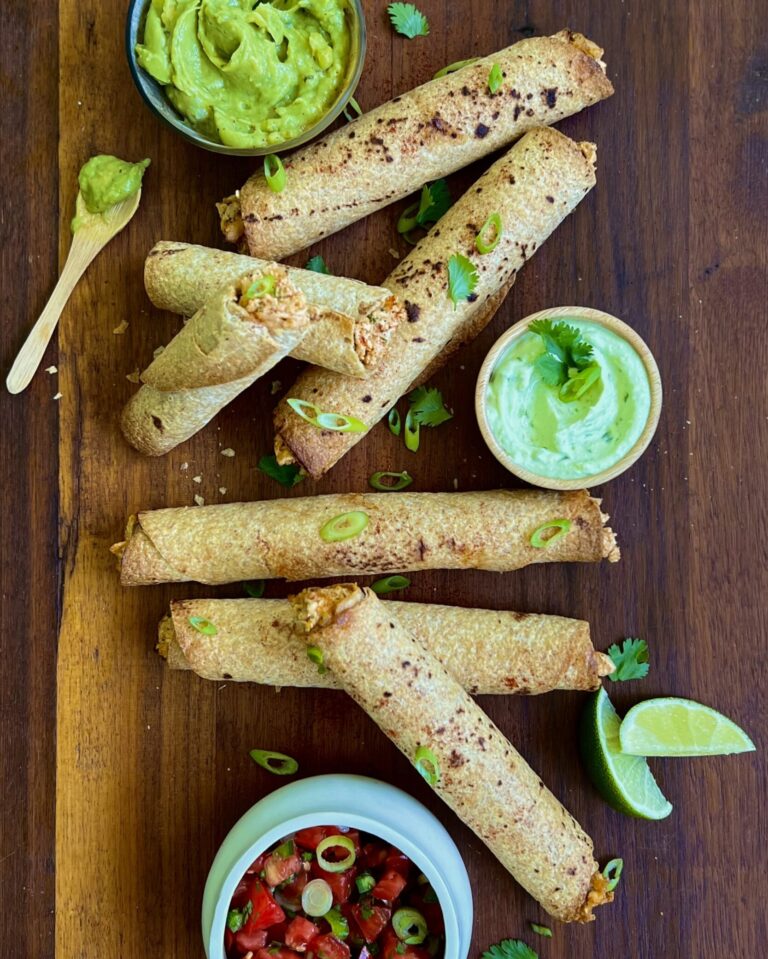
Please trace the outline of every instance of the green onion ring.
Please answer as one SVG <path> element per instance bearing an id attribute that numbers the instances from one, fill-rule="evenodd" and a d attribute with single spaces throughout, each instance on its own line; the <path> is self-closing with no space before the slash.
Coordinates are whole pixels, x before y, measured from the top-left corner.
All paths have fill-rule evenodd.
<path id="1" fill-rule="evenodd" d="M 303 419 L 313 425 L 317 426 L 317 418 L 321 412 L 319 408 L 313 403 L 298 398 L 290 397 L 286 401 L 293 411 Z M 304 410 L 309 410 L 313 411 L 313 415 L 309 416 Z"/>
<path id="2" fill-rule="evenodd" d="M 258 278 L 252 283 L 241 297 L 240 302 L 242 306 L 246 306 L 251 300 L 265 296 L 274 294 L 276 287 L 276 282 L 275 277 L 269 274 L 265 274 Z"/>
<path id="3" fill-rule="evenodd" d="M 393 407 L 390 411 L 387 418 L 389 428 L 391 433 L 396 436 L 399 436 L 401 432 L 401 419 L 400 414 L 396 407 Z"/>
<path id="4" fill-rule="evenodd" d="M 503 80 L 503 75 L 500 67 L 498 63 L 494 63 L 489 72 L 487 83 L 490 94 L 495 94 L 501 87 Z"/>
<path id="5" fill-rule="evenodd" d="M 364 511 L 356 510 L 337 515 L 324 524 L 320 530 L 320 537 L 326 542 L 330 543 L 343 541 L 360 535 L 368 525 L 369 517 Z"/>
<path id="6" fill-rule="evenodd" d="M 409 587 L 411 583 L 410 579 L 401 575 L 392 575 L 375 581 L 371 586 L 372 591 L 379 595 L 383 595 Z"/>
<path id="7" fill-rule="evenodd" d="M 498 212 L 494 212 L 488 217 L 478 233 L 475 240 L 475 246 L 479 254 L 486 254 L 492 252 L 497 246 L 501 238 L 503 231 L 501 216 Z M 488 238 L 490 234 L 491 239 Z"/>
<path id="8" fill-rule="evenodd" d="M 270 189 L 274 192 L 279 193 L 283 191 L 286 185 L 286 172 L 283 164 L 278 156 L 270 154 L 271 155 L 265 155 L 263 168 L 266 181 Z"/>
<path id="9" fill-rule="evenodd" d="M 425 941 L 428 932 L 427 923 L 423 915 L 414 908 L 399 908 L 392 917 L 392 925 L 397 937 L 408 945 L 418 945 Z"/>
<path id="10" fill-rule="evenodd" d="M 457 61 L 442 68 L 434 74 L 433 79 L 437 79 L 459 70 L 478 61 L 480 57 L 474 57 L 468 59 Z"/>
<path id="11" fill-rule="evenodd" d="M 376 884 L 376 879 L 368 872 L 363 872 L 356 877 L 355 881 L 356 887 L 360 895 L 364 895 L 372 890 Z"/>
<path id="12" fill-rule="evenodd" d="M 530 544 L 536 548 L 546 548 L 554 544 L 565 537 L 571 529 L 572 524 L 571 520 L 564 518 L 549 521 L 542 524 L 534 530 L 530 537 Z M 558 530 L 554 534 L 544 539 L 544 533 L 551 529 Z"/>
<path id="13" fill-rule="evenodd" d="M 338 906 L 327 911 L 322 918 L 326 920 L 331 928 L 331 934 L 338 939 L 343 940 L 347 938 L 349 934 L 349 924 L 346 918 L 342 914 Z"/>
<path id="14" fill-rule="evenodd" d="M 302 892 L 301 903 L 304 912 L 313 917 L 322 917 L 329 911 L 333 903 L 333 893 L 328 883 L 323 878 L 316 878 L 307 883 Z"/>
<path id="15" fill-rule="evenodd" d="M 350 122 L 362 115 L 363 111 L 356 99 L 352 95 L 348 102 L 348 106 L 343 111 L 344 117 Z"/>
<path id="16" fill-rule="evenodd" d="M 416 769 L 428 783 L 432 786 L 436 785 L 440 777 L 440 771 L 439 762 L 433 752 L 428 748 L 424 746 L 420 746 L 417 750 L 414 759 L 414 764 Z"/>
<path id="17" fill-rule="evenodd" d="M 623 858 L 617 858 L 608 862 L 602 871 L 602 875 L 609 880 L 607 891 L 611 891 L 615 889 L 618 884 L 622 874 L 624 863 Z"/>
<path id="18" fill-rule="evenodd" d="M 410 451 L 414 452 L 418 451 L 420 440 L 420 424 L 412 409 L 409 409 L 405 421 L 404 427 L 405 431 L 404 436 L 406 448 Z"/>
<path id="19" fill-rule="evenodd" d="M 399 491 L 406 488 L 412 484 L 413 479 L 408 472 L 405 470 L 401 472 L 383 471 L 374 472 L 369 479 L 369 485 L 374 489 L 381 491 Z M 390 478 L 395 481 L 391 483 L 387 483 L 383 481 Z"/>
<path id="20" fill-rule="evenodd" d="M 272 856 L 273 855 L 281 859 L 287 859 L 294 855 L 295 851 L 295 845 L 293 839 L 289 839 L 273 850 Z"/>
<path id="21" fill-rule="evenodd" d="M 594 363 L 585 368 L 562 384 L 559 389 L 559 398 L 565 402 L 573 402 L 582 398 L 601 377 L 601 369 L 598 363 Z"/>
<path id="22" fill-rule="evenodd" d="M 264 595 L 266 584 L 265 580 L 255 580 L 257 581 L 245 582 L 243 584 L 244 590 L 247 595 L 253 598 L 260 598 Z"/>
<path id="23" fill-rule="evenodd" d="M 309 660 L 317 665 L 319 674 L 323 674 L 327 672 L 327 668 L 324 664 L 324 655 L 321 649 L 316 646 L 309 646 L 307 649 L 307 655 Z"/>
<path id="24" fill-rule="evenodd" d="M 398 234 L 407 234 L 418 225 L 418 215 L 420 208 L 420 201 L 416 201 L 405 209 L 399 218 L 396 226 Z"/>
<path id="25" fill-rule="evenodd" d="M 298 770 L 299 766 L 298 762 L 290 756 L 277 752 L 255 749 L 249 752 L 250 757 L 260 766 L 270 772 L 277 775 L 292 775 Z"/>
<path id="26" fill-rule="evenodd" d="M 354 864 L 356 857 L 354 842 L 348 837 L 337 833 L 324 839 L 316 846 L 316 856 L 318 864 L 324 871 L 334 873 L 343 872 Z M 335 848 L 341 848 L 347 851 L 347 856 L 343 859 L 336 861 L 324 859 L 324 852 Z"/>
<path id="27" fill-rule="evenodd" d="M 536 923 L 530 922 L 529 924 L 532 931 L 537 934 L 543 937 L 548 938 L 552 938 L 553 934 L 550 928 Z"/>
<path id="28" fill-rule="evenodd" d="M 362 421 L 355 417 L 344 414 L 319 412 L 315 418 L 314 425 L 327 430 L 346 433 L 362 433 L 367 431 L 368 427 Z"/>
<path id="29" fill-rule="evenodd" d="M 211 636 L 217 635 L 218 631 L 215 625 L 204 617 L 198 616 L 192 616 L 188 618 L 189 624 L 197 631 L 204 635 Z"/>

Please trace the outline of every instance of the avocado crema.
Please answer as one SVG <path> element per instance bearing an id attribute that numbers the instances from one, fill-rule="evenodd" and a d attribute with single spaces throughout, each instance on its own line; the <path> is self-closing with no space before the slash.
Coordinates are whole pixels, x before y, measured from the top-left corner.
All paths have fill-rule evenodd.
<path id="1" fill-rule="evenodd" d="M 336 100 L 346 79 L 351 43 L 347 0 L 151 0 L 146 18 L 142 42 L 136 46 L 137 63 L 163 85 L 173 107 L 195 130 L 212 140 L 240 149 L 259 148 L 293 139 L 320 120 Z"/>

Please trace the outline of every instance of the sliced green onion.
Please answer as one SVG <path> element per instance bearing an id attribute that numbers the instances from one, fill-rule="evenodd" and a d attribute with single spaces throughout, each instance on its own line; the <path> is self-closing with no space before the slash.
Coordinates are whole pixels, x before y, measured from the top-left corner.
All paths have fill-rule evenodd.
<path id="1" fill-rule="evenodd" d="M 276 281 L 274 276 L 267 274 L 256 279 L 247 289 L 241 297 L 241 305 L 246 306 L 251 300 L 265 296 L 274 294 L 276 287 Z"/>
<path id="2" fill-rule="evenodd" d="M 618 884 L 622 874 L 624 863 L 623 858 L 617 858 L 608 862 L 602 871 L 602 875 L 609 880 L 607 891 L 611 891 L 615 889 Z"/>
<path id="3" fill-rule="evenodd" d="M 294 855 L 295 851 L 295 845 L 293 840 L 288 839 L 275 849 L 272 854 L 281 859 L 287 859 Z"/>
<path id="4" fill-rule="evenodd" d="M 399 234 L 409 234 L 418 224 L 418 215 L 420 211 L 420 201 L 417 201 L 406 208 L 401 215 L 398 220 L 396 228 Z"/>
<path id="5" fill-rule="evenodd" d="M 283 164 L 279 157 L 275 155 L 266 155 L 264 158 L 264 173 L 267 184 L 272 191 L 278 193 L 282 192 L 286 185 L 286 172 Z"/>
<path id="6" fill-rule="evenodd" d="M 389 428 L 391 433 L 396 436 L 399 436 L 401 431 L 401 419 L 400 414 L 396 407 L 393 407 L 390 411 L 387 418 Z"/>
<path id="7" fill-rule="evenodd" d="M 302 892 L 301 899 L 302 908 L 307 915 L 314 917 L 321 917 L 327 914 L 333 904 L 333 894 L 330 886 L 323 878 L 316 878 L 307 883 Z"/>
<path id="8" fill-rule="evenodd" d="M 321 675 L 327 672 L 327 668 L 324 664 L 324 655 L 321 649 L 316 646 L 309 646 L 307 649 L 307 655 L 310 660 L 318 666 L 318 671 Z"/>
<path id="9" fill-rule="evenodd" d="M 418 945 L 425 941 L 428 931 L 427 922 L 422 914 L 413 908 L 401 908 L 396 911 L 392 917 L 392 926 L 399 939 L 409 945 Z"/>
<path id="10" fill-rule="evenodd" d="M 254 761 L 260 766 L 270 772 L 277 775 L 292 775 L 298 770 L 299 766 L 298 762 L 290 756 L 276 752 L 264 750 L 254 749 L 249 754 Z"/>
<path id="11" fill-rule="evenodd" d="M 433 79 L 437 79 L 459 70 L 478 61 L 480 57 L 474 57 L 468 59 L 457 61 L 442 68 L 434 74 Z"/>
<path id="12" fill-rule="evenodd" d="M 314 858 L 314 853 L 311 851 L 305 851 L 301 853 L 301 857 L 302 861 L 307 862 L 311 862 Z"/>
<path id="13" fill-rule="evenodd" d="M 349 925 L 347 919 L 342 915 L 338 906 L 329 910 L 322 918 L 326 920 L 331 928 L 331 934 L 342 941 L 347 938 L 349 934 Z"/>
<path id="14" fill-rule="evenodd" d="M 596 363 L 592 363 L 571 377 L 559 387 L 559 398 L 565 402 L 573 402 L 582 398 L 601 378 L 601 367 Z"/>
<path id="15" fill-rule="evenodd" d="M 218 631 L 215 625 L 204 617 L 198 616 L 192 616 L 188 618 L 189 624 L 196 630 L 201 633 L 208 636 L 213 636 L 217 635 Z"/>
<path id="16" fill-rule="evenodd" d="M 320 412 L 316 417 L 315 425 L 323 429 L 347 433 L 362 433 L 367 431 L 367 425 L 358 418 L 344 414 Z"/>
<path id="17" fill-rule="evenodd" d="M 373 488 L 379 491 L 399 491 L 411 485 L 414 480 L 406 470 L 400 472 L 382 471 L 374 472 L 369 479 L 369 485 Z"/>
<path id="18" fill-rule="evenodd" d="M 337 833 L 324 839 L 316 847 L 317 864 L 325 871 L 335 873 L 343 872 L 354 864 L 356 857 L 354 842 L 348 837 Z M 326 859 L 324 853 L 329 850 L 338 848 L 346 850 L 347 854 L 343 859 L 335 861 Z"/>
<path id="19" fill-rule="evenodd" d="M 494 212 L 487 219 L 481 228 L 475 239 L 475 244 L 477 251 L 481 254 L 486 254 L 491 252 L 495 249 L 499 242 L 503 232 L 502 222 L 499 212 Z"/>
<path id="20" fill-rule="evenodd" d="M 530 538 L 531 545 L 536 548 L 546 548 L 554 544 L 565 537 L 570 530 L 572 525 L 571 520 L 563 518 L 546 522 L 535 529 Z M 548 530 L 558 530 L 551 535 L 545 538 L 544 535 Z"/>
<path id="21" fill-rule="evenodd" d="M 290 397 L 285 400 L 292 410 L 302 418 L 313 425 L 317 425 L 317 418 L 321 413 L 320 409 L 313 403 L 298 398 Z M 312 416 L 308 415 L 307 410 L 312 411 Z"/>
<path id="22" fill-rule="evenodd" d="M 253 598 L 260 598 L 264 595 L 266 584 L 265 580 L 256 580 L 258 581 L 244 582 L 243 585 L 244 591 L 249 596 Z"/>
<path id="23" fill-rule="evenodd" d="M 410 586 L 411 582 L 408 578 L 401 575 L 391 575 L 376 581 L 371 585 L 371 589 L 378 595 L 385 595 L 391 592 L 401 590 Z"/>
<path id="24" fill-rule="evenodd" d="M 420 440 L 420 422 L 411 407 L 406 415 L 404 427 L 404 435 L 405 445 L 408 450 L 414 452 L 418 451 Z"/>
<path id="25" fill-rule="evenodd" d="M 357 117 L 361 116 L 363 112 L 359 104 L 354 97 L 350 97 L 348 103 L 348 107 L 344 109 L 343 114 L 347 120 L 351 122 Z"/>
<path id="26" fill-rule="evenodd" d="M 543 937 L 548 938 L 552 938 L 553 934 L 551 928 L 531 922 L 529 924 L 532 931 L 537 934 Z"/>
<path id="27" fill-rule="evenodd" d="M 226 922 L 228 928 L 233 934 L 239 931 L 244 923 L 243 912 L 239 909 L 233 908 L 228 911 Z"/>
<path id="28" fill-rule="evenodd" d="M 355 883 L 359 894 L 364 895 L 372 890 L 376 884 L 376 880 L 369 872 L 364 872 L 356 877 Z"/>
<path id="29" fill-rule="evenodd" d="M 367 527 L 369 520 L 368 514 L 363 511 L 355 510 L 335 516 L 320 528 L 320 537 L 326 542 L 340 542 L 358 536 Z"/>
<path id="30" fill-rule="evenodd" d="M 488 76 L 488 87 L 490 92 L 494 94 L 498 91 L 502 84 L 503 80 L 503 75 L 501 69 L 497 63 L 494 62 Z"/>
<path id="31" fill-rule="evenodd" d="M 420 746 L 417 750 L 414 759 L 414 764 L 417 770 L 428 783 L 433 786 L 436 785 L 440 777 L 440 769 L 438 760 L 434 753 L 428 748 L 424 746 Z"/>

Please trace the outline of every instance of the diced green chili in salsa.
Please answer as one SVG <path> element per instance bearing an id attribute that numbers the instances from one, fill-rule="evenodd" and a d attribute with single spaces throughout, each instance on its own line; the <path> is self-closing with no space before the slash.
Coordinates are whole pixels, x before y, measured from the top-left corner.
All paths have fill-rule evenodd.
<path id="1" fill-rule="evenodd" d="M 444 927 L 441 909 L 431 886 L 415 864 L 398 849 L 373 836 L 340 826 L 318 826 L 304 829 L 275 843 L 252 864 L 233 893 L 227 920 L 224 943 L 228 959 L 373 959 L 440 959 L 444 952 Z"/>

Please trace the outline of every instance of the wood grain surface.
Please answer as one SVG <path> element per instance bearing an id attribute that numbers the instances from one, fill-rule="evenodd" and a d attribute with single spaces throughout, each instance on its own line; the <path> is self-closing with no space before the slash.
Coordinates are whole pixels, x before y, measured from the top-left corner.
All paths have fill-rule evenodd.
<path id="1" fill-rule="evenodd" d="M 627 863 L 617 900 L 589 927 L 557 927 L 552 941 L 537 940 L 526 925 L 544 917 L 479 842 L 435 799 L 389 742 L 342 693 L 261 689 L 168 674 L 154 651 L 155 628 L 171 597 L 241 594 L 238 587 L 121 589 L 108 547 L 136 508 L 272 497 L 285 494 L 254 467 L 270 444 L 270 379 L 251 388 L 199 435 L 164 459 L 145 460 L 123 443 L 117 416 L 134 387 L 126 378 L 173 334 L 177 320 L 152 310 L 141 285 L 143 257 L 155 240 L 172 239 L 220 245 L 213 202 L 242 184 L 253 162 L 218 158 L 190 147 L 149 114 L 132 85 L 123 50 L 125 3 L 109 0 L 29 4 L 11 0 L 4 9 L 0 142 L 3 153 L 2 244 L 5 314 L 0 331 L 0 358 L 5 372 L 50 291 L 67 252 L 78 168 L 94 152 L 151 158 L 141 210 L 88 271 L 62 317 L 58 342 L 26 394 L 0 398 L 0 426 L 5 458 L 1 536 L 0 682 L 0 953 L 10 958 L 67 959 L 203 956 L 198 918 L 203 884 L 216 848 L 239 814 L 280 783 L 248 760 L 249 747 L 277 748 L 298 757 L 302 774 L 350 770 L 400 784 L 432 808 L 459 843 L 472 879 L 476 916 L 472 956 L 502 937 L 523 936 L 546 958 L 761 956 L 765 947 L 765 722 L 767 390 L 768 29 L 760 0 L 591 0 L 420 1 L 431 22 L 430 38 L 408 41 L 390 31 L 383 2 L 366 0 L 370 46 L 357 97 L 364 109 L 420 83 L 444 64 L 568 25 L 604 44 L 616 96 L 561 125 L 563 132 L 598 143 L 598 186 L 525 267 L 493 325 L 434 380 L 457 412 L 453 422 L 427 434 L 416 458 L 380 427 L 319 483 L 305 482 L 295 494 L 364 489 L 373 470 L 409 468 L 420 491 L 512 485 L 483 445 L 472 412 L 473 383 L 485 352 L 507 325 L 545 306 L 580 302 L 614 313 L 634 326 L 656 352 L 666 394 L 657 439 L 631 471 L 600 490 L 624 551 L 619 565 L 529 568 L 510 575 L 435 572 L 414 575 L 410 599 L 575 615 L 590 620 L 599 649 L 628 634 L 646 637 L 653 653 L 649 679 L 609 690 L 620 708 L 651 695 L 689 695 L 725 711 L 754 735 L 759 751 L 748 756 L 652 763 L 675 812 L 661 824 L 625 819 L 598 799 L 578 761 L 575 727 L 585 697 L 576 693 L 481 703 L 593 837 L 601 861 L 621 854 Z M 317 245 L 333 272 L 377 282 L 390 272 L 398 206 Z M 287 361 L 274 376 L 289 384 L 297 365 Z M 477 174 L 477 168 L 452 179 L 456 193 Z M 285 596 L 288 586 L 274 582 L 267 594 Z"/>

